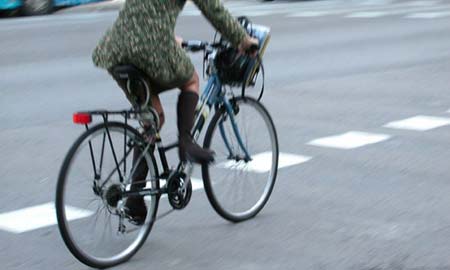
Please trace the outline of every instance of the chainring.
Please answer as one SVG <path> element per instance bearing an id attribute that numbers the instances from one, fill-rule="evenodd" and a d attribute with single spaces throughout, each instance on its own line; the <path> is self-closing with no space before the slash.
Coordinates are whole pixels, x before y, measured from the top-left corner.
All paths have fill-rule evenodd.
<path id="1" fill-rule="evenodd" d="M 187 178 L 185 174 L 176 174 L 169 179 L 167 185 L 168 199 L 171 206 L 175 209 L 179 210 L 185 208 L 189 202 L 191 198 L 192 192 L 192 184 L 189 178 L 187 185 L 185 185 Z"/>

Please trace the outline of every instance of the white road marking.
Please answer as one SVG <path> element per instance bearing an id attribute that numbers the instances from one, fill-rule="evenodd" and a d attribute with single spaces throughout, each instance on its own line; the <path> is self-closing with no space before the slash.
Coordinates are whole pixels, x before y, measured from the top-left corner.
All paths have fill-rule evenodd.
<path id="1" fill-rule="evenodd" d="M 44 204 L 0 214 L 0 230 L 2 230 L 17 234 L 42 228 L 55 225 L 57 224 L 56 213 L 53 201 Z M 271 162 L 270 153 L 262 153 L 255 156 L 253 161 L 246 165 L 243 169 L 253 171 L 260 173 L 268 171 L 267 166 L 270 166 Z M 305 162 L 312 158 L 303 156 L 284 153 L 280 153 L 279 160 L 279 168 L 291 166 Z M 71 221 L 88 217 L 94 214 L 94 212 L 87 210 L 69 206 L 66 206 L 66 213 L 68 221 Z M 202 179 L 192 177 L 191 180 L 193 191 L 200 190 L 204 188 Z M 147 182 L 146 187 L 151 188 L 151 183 Z M 150 200 L 150 198 L 146 196 L 145 200 Z M 163 185 L 165 181 L 161 181 L 161 185 Z M 237 168 L 235 164 L 232 168 Z"/>
<path id="2" fill-rule="evenodd" d="M 274 12 L 270 10 L 257 10 L 253 11 L 240 12 L 238 11 L 234 13 L 237 15 L 244 15 L 249 17 L 258 16 L 264 16 L 274 14 Z"/>
<path id="3" fill-rule="evenodd" d="M 380 11 L 369 11 L 365 12 L 358 12 L 352 13 L 346 16 L 346 17 L 351 18 L 375 18 L 389 15 L 389 13 Z"/>
<path id="4" fill-rule="evenodd" d="M 308 144 L 316 146 L 343 149 L 351 149 L 361 147 L 366 145 L 378 143 L 386 140 L 390 138 L 390 135 L 382 134 L 367 133 L 363 132 L 355 131 L 352 131 L 339 135 L 321 138 L 310 141 Z"/>
<path id="5" fill-rule="evenodd" d="M 444 11 L 442 12 L 428 12 L 414 13 L 406 16 L 406 18 L 425 19 L 431 19 L 440 18 L 448 16 L 450 16 L 450 11 Z"/>
<path id="6" fill-rule="evenodd" d="M 227 161 L 216 165 L 217 167 L 222 168 L 252 172 L 259 173 L 265 173 L 270 171 L 272 163 L 272 152 L 265 152 L 252 156 L 252 161 L 246 163 L 243 161 L 235 162 L 237 161 Z M 303 163 L 308 161 L 312 158 L 310 157 L 285 153 L 279 153 L 278 169 L 279 169 Z"/>
<path id="7" fill-rule="evenodd" d="M 304 11 L 302 12 L 292 13 L 287 16 L 290 17 L 316 17 L 323 16 L 331 14 L 331 12 L 323 11 Z"/>
<path id="8" fill-rule="evenodd" d="M 191 179 L 193 191 L 199 190 L 204 188 L 202 179 L 196 178 L 191 177 Z"/>
<path id="9" fill-rule="evenodd" d="M 364 5 L 383 5 L 390 4 L 394 1 L 390 0 L 368 0 L 364 1 L 361 1 L 361 4 Z"/>
<path id="10" fill-rule="evenodd" d="M 439 3 L 439 1 L 431 0 L 422 0 L 420 1 L 413 1 L 409 3 L 408 4 L 408 5 L 413 6 L 431 6 L 435 5 Z"/>
<path id="11" fill-rule="evenodd" d="M 450 118 L 435 117 L 429 116 L 424 116 L 421 115 L 402 120 L 391 122 L 383 126 L 386 127 L 396 129 L 400 129 L 420 131 L 425 131 L 440 127 L 445 126 L 450 124 Z"/>
<path id="12" fill-rule="evenodd" d="M 53 225 L 57 224 L 55 207 L 53 202 L 43 204 L 6 213 L 0 214 L 0 229 L 17 234 Z M 94 212 L 78 208 L 68 206 L 66 209 L 66 214 L 69 221 L 70 221 L 87 217 L 93 214 Z"/>

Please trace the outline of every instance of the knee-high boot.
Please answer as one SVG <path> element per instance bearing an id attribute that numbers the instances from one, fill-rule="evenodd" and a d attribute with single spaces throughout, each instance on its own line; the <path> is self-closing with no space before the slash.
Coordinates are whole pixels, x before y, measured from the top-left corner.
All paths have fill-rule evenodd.
<path id="1" fill-rule="evenodd" d="M 195 110 L 199 97 L 196 93 L 186 91 L 182 91 L 179 96 L 177 107 L 177 124 L 179 135 L 179 154 L 180 160 L 184 162 L 188 160 L 192 162 L 201 163 L 208 163 L 214 161 L 214 154 L 212 151 L 204 149 L 194 142 L 191 136 L 191 131 L 194 124 L 194 120 Z"/>

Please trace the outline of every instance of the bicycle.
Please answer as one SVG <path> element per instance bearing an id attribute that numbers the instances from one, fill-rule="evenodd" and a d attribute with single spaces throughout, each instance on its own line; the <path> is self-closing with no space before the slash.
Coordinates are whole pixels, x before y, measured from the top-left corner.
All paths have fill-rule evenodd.
<path id="1" fill-rule="evenodd" d="M 129 260 L 140 248 L 148 236 L 156 219 L 160 198 L 165 195 L 173 209 L 183 209 L 188 205 L 192 192 L 191 174 L 193 166 L 188 162 L 170 168 L 165 153 L 177 147 L 177 142 L 164 146 L 157 129 L 159 118 L 154 109 L 143 110 L 136 106 L 132 109 L 119 111 L 96 111 L 78 112 L 73 115 L 73 123 L 85 125 L 86 130 L 73 144 L 63 162 L 58 179 L 56 198 L 56 210 L 59 229 L 66 246 L 77 259 L 88 266 L 99 268 L 111 267 Z M 201 165 L 204 188 L 208 199 L 215 211 L 226 220 L 233 222 L 248 220 L 258 214 L 266 204 L 272 192 L 277 175 L 279 150 L 276 130 L 270 115 L 263 105 L 256 99 L 245 95 L 235 95 L 232 90 L 221 83 L 214 61 L 223 44 L 194 41 L 182 43 L 185 49 L 192 52 L 203 51 L 209 77 L 207 85 L 201 95 L 192 136 L 197 141 L 205 125 L 210 119 L 204 139 L 203 146 L 216 152 L 216 163 Z M 119 66 L 116 70 L 127 83 L 129 91 L 132 84 L 140 84 L 145 89 L 144 106 L 149 100 L 150 90 L 142 72 L 131 66 Z M 144 197 L 148 213 L 143 224 L 135 224 L 126 211 L 126 200 L 132 197 Z M 93 117 L 99 117 L 103 121 L 92 125 Z M 141 128 L 134 128 L 129 122 L 140 122 Z M 207 119 L 211 108 L 215 110 L 214 117 Z M 115 117 L 123 121 L 111 121 Z M 156 154 L 160 157 L 158 165 Z"/>

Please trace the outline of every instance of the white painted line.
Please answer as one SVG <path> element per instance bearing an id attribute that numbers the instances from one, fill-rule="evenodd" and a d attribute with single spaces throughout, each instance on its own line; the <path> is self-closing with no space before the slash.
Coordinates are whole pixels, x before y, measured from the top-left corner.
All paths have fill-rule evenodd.
<path id="1" fill-rule="evenodd" d="M 385 127 L 395 129 L 400 129 L 420 131 L 425 131 L 440 127 L 445 126 L 450 124 L 450 118 L 449 118 L 426 116 L 419 115 L 414 117 L 402 120 L 391 122 L 383 126 Z"/>
<path id="2" fill-rule="evenodd" d="M 406 18 L 425 19 L 431 19 L 440 18 L 448 16 L 450 16 L 450 12 L 448 11 L 444 11 L 446 12 L 424 12 L 411 14 L 406 16 Z"/>
<path id="3" fill-rule="evenodd" d="M 304 11 L 302 12 L 292 13 L 287 16 L 290 17 L 316 17 L 323 16 L 331 14 L 331 12 L 323 11 Z"/>
<path id="4" fill-rule="evenodd" d="M 204 188 L 202 179 L 195 178 L 191 177 L 192 187 L 193 191 L 199 190 Z"/>
<path id="5" fill-rule="evenodd" d="M 421 0 L 419 1 L 413 1 L 408 3 L 409 6 L 431 6 L 435 5 L 439 3 L 439 1 L 431 0 Z"/>
<path id="6" fill-rule="evenodd" d="M 270 15 L 275 13 L 274 11 L 266 10 L 256 10 L 254 11 L 249 11 L 241 12 L 237 11 L 233 14 L 240 15 L 244 15 L 250 17 L 263 16 Z"/>
<path id="7" fill-rule="evenodd" d="M 360 1 L 360 4 L 363 5 L 369 5 L 367 6 L 374 5 L 384 5 L 391 4 L 392 2 L 392 0 L 366 0 L 364 1 Z"/>
<path id="8" fill-rule="evenodd" d="M 350 14 L 345 17 L 349 18 L 375 18 L 389 15 L 390 14 L 386 12 L 376 11 L 369 11 L 365 12 L 357 12 Z"/>
<path id="9" fill-rule="evenodd" d="M 57 224 L 56 213 L 53 202 L 48 203 L 1 214 L 0 215 L 0 229 L 14 233 L 21 233 Z M 78 208 L 68 206 L 66 209 L 66 214 L 69 221 L 87 217 L 93 214 L 94 212 Z"/>
<path id="10" fill-rule="evenodd" d="M 252 156 L 252 161 L 247 163 L 243 161 L 235 162 L 237 161 L 227 161 L 216 165 L 217 167 L 222 168 L 252 172 L 259 173 L 265 173 L 270 171 L 272 163 L 272 152 L 265 152 Z M 279 169 L 303 163 L 309 161 L 311 157 L 304 156 L 285 153 L 279 153 L 278 169 Z"/>
<path id="11" fill-rule="evenodd" d="M 351 149 L 361 147 L 366 145 L 378 143 L 386 140 L 390 138 L 391 136 L 384 134 L 380 134 L 368 133 L 355 131 L 352 131 L 339 135 L 321 138 L 310 141 L 308 144 L 316 146 L 343 149 Z"/>

